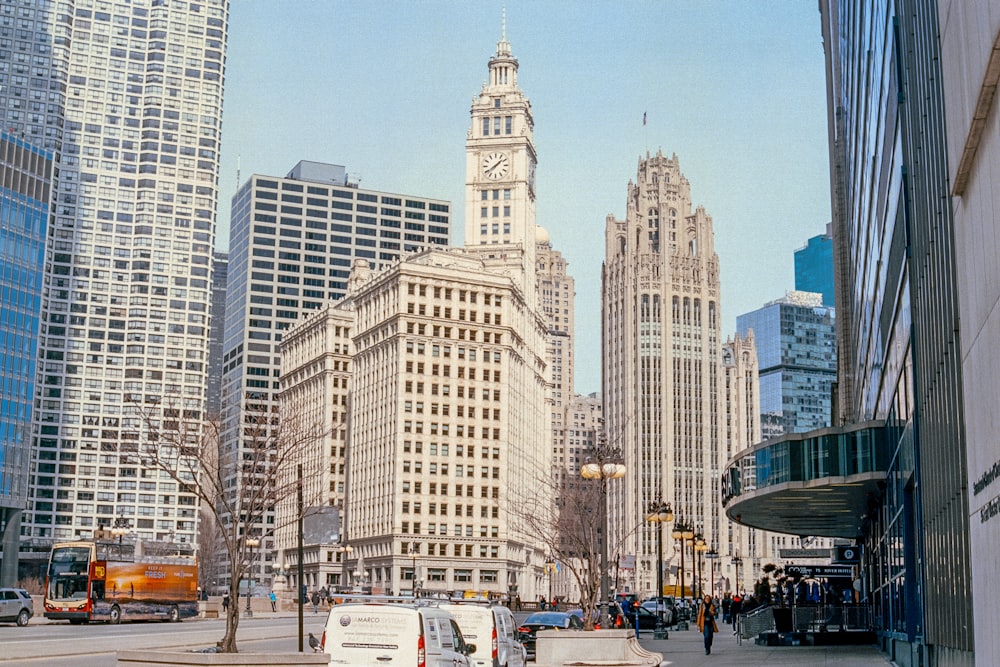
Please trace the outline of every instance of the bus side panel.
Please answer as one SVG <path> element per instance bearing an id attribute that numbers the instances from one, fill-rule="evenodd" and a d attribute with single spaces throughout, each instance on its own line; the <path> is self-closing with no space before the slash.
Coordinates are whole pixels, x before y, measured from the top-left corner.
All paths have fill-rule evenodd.
<path id="1" fill-rule="evenodd" d="M 165 617 L 175 605 L 178 609 L 180 618 L 189 618 L 197 615 L 197 565 L 161 563 L 104 562 L 95 564 L 95 579 L 102 579 L 104 584 L 103 596 L 98 596 L 94 606 L 94 620 L 108 619 L 112 606 L 119 605 L 125 619 L 152 619 Z"/>

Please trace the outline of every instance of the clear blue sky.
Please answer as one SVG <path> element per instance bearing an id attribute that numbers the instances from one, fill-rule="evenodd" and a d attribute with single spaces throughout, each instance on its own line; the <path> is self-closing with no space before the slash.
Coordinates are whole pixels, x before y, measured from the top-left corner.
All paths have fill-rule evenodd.
<path id="1" fill-rule="evenodd" d="M 624 218 L 626 187 L 645 151 L 675 153 L 691 185 L 693 205 L 703 205 L 713 218 L 723 286 L 724 336 L 735 332 L 735 316 L 755 309 L 793 288 L 793 251 L 824 230 L 830 214 L 823 50 L 817 4 L 810 0 L 495 1 L 417 0 L 412 2 L 317 0 L 232 0 L 226 76 L 218 246 L 227 249 L 230 200 L 236 188 L 238 161 L 243 181 L 252 173 L 283 175 L 300 159 L 343 164 L 367 188 L 441 198 L 453 202 L 452 243 L 463 243 L 465 141 L 472 97 L 479 91 L 501 32 L 501 10 L 506 5 L 507 37 L 520 64 L 519 83 L 532 102 L 539 159 L 537 222 L 549 231 L 553 246 L 563 253 L 576 280 L 576 391 L 584 393 L 600 390 L 599 304 L 604 222 L 608 214 Z"/>

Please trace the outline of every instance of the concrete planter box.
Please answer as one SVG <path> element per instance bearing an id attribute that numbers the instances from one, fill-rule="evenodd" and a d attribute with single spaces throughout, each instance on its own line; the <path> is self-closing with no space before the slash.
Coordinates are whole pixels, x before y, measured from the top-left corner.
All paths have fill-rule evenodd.
<path id="1" fill-rule="evenodd" d="M 547 667 L 619 667 L 658 667 L 663 660 L 662 654 L 650 652 L 640 646 L 632 630 L 601 630 L 589 632 L 570 630 L 544 630 L 538 632 L 536 638 L 536 656 L 537 664 Z"/>
<path id="2" fill-rule="evenodd" d="M 129 667 L 203 666 L 256 667 L 256 666 L 279 667 L 302 667 L 310 665 L 328 665 L 330 656 L 324 653 L 275 653 L 271 654 L 253 653 L 201 653 L 173 651 L 146 650 L 148 651 L 117 651 L 117 666 Z"/>

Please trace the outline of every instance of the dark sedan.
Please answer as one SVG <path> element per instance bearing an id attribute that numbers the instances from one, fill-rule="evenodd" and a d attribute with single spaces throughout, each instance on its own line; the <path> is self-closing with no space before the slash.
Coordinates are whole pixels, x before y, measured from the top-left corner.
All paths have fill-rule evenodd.
<path id="1" fill-rule="evenodd" d="M 535 659 L 536 633 L 540 630 L 554 629 L 558 630 L 571 629 L 583 629 L 582 620 L 577 616 L 563 612 L 539 612 L 532 614 L 523 621 L 518 628 L 520 639 L 526 650 L 529 661 Z"/>

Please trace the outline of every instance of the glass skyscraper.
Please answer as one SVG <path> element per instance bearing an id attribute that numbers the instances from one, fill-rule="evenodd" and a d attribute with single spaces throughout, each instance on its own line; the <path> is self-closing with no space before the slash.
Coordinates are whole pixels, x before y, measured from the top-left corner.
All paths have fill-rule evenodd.
<path id="1" fill-rule="evenodd" d="M 829 426 L 831 417 L 831 388 L 836 379 L 837 363 L 834 309 L 823 305 L 822 294 L 790 291 L 784 298 L 773 301 L 759 309 L 737 317 L 737 332 L 744 337 L 753 330 L 759 366 L 760 396 L 760 410 L 762 417 L 762 436 L 764 440 L 786 433 L 801 432 Z"/>
<path id="2" fill-rule="evenodd" d="M 0 366 L 0 504 L 0 531 L 4 556 L 0 564 L 0 586 L 13 586 L 19 578 L 16 555 L 19 549 L 20 518 L 28 500 L 30 441 L 29 427 L 34 388 L 45 232 L 47 226 L 52 167 L 52 154 L 0 130 L 0 300 L 0 334 L 4 352 Z"/>

